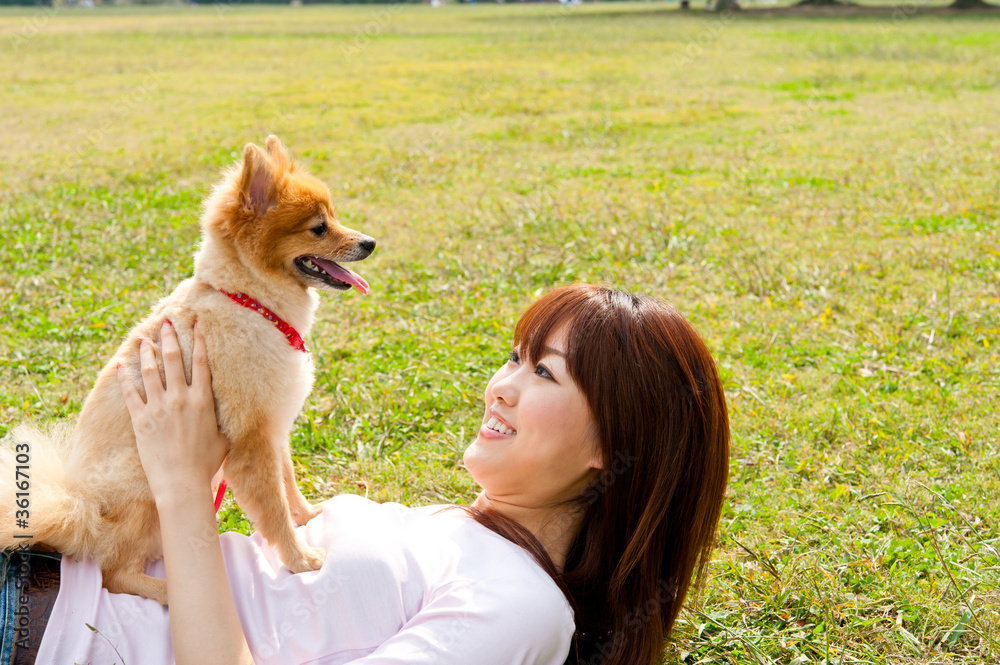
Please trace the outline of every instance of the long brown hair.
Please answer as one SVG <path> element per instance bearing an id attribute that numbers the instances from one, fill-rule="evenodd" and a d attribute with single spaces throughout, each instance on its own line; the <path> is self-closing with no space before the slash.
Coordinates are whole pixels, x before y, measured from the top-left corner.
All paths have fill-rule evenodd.
<path id="1" fill-rule="evenodd" d="M 492 510 L 468 510 L 476 520 L 530 551 L 563 590 L 575 611 L 577 630 L 575 646 L 566 662 L 609 665 L 642 665 L 661 662 L 664 639 L 670 632 L 692 585 L 700 585 L 714 542 L 728 477 L 729 425 L 724 391 L 712 357 L 694 329 L 674 307 L 663 301 L 597 286 L 580 284 L 554 289 L 530 306 L 515 326 L 514 341 L 525 358 L 539 358 L 548 336 L 564 323 L 569 323 L 567 362 L 569 372 L 586 397 L 598 432 L 604 467 L 591 487 L 574 501 L 585 513 L 582 527 L 572 544 L 563 569 L 559 572 L 539 542 L 524 527 Z"/>

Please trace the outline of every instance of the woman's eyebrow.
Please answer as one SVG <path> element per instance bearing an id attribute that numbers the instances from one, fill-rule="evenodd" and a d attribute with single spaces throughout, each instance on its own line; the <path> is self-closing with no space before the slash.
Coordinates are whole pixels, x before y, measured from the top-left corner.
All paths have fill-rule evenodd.
<path id="1" fill-rule="evenodd" d="M 543 346 L 541 349 L 540 357 L 543 357 L 547 355 L 556 355 L 561 357 L 565 359 L 567 357 L 564 351 L 547 346 Z"/>

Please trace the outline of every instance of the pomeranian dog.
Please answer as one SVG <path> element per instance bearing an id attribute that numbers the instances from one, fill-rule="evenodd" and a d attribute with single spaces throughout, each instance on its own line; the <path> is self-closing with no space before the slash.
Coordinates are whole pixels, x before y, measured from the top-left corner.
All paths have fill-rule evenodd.
<path id="1" fill-rule="evenodd" d="M 302 544 L 293 530 L 321 512 L 303 497 L 295 481 L 287 437 L 313 383 L 313 365 L 302 338 L 308 334 L 318 302 L 315 289 L 370 291 L 365 279 L 337 263 L 364 260 L 374 251 L 375 240 L 338 224 L 326 185 L 295 166 L 278 137 L 268 136 L 265 150 L 251 143 L 245 146 L 242 161 L 229 168 L 203 205 L 201 243 L 195 255 L 194 274 L 152 308 L 151 313 L 133 329 L 100 373 L 71 434 L 44 433 L 29 427 L 18 428 L 0 454 L 0 485 L 4 492 L 0 512 L 0 547 L 43 544 L 71 557 L 91 557 L 101 565 L 104 586 L 111 592 L 136 594 L 167 604 L 166 581 L 145 574 L 146 564 L 162 557 L 157 510 L 138 456 L 132 425 L 116 376 L 119 363 L 135 385 L 142 387 L 139 352 L 141 338 L 152 341 L 163 378 L 159 339 L 162 321 L 167 318 L 176 330 L 190 382 L 194 323 L 197 318 L 207 344 L 218 423 L 231 446 L 222 470 L 238 504 L 293 573 L 319 569 L 326 552 Z"/>

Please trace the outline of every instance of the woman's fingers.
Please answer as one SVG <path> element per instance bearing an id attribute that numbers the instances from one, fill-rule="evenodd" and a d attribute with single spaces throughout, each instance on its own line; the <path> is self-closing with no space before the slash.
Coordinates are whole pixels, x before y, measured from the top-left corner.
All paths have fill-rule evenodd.
<path id="1" fill-rule="evenodd" d="M 149 404 L 154 398 L 159 399 L 162 395 L 164 390 L 151 341 L 142 338 L 140 345 L 140 361 L 141 375 L 144 389 L 146 393 L 146 403 Z"/>
<path id="2" fill-rule="evenodd" d="M 145 404 L 137 389 L 127 377 L 123 367 L 120 363 L 117 372 L 117 376 L 124 399 L 125 403 L 130 415 L 134 417 Z"/>
<path id="3" fill-rule="evenodd" d="M 187 385 L 181 351 L 176 332 L 170 321 L 165 319 L 161 326 L 161 351 L 163 359 L 166 384 L 168 390 L 176 390 Z"/>

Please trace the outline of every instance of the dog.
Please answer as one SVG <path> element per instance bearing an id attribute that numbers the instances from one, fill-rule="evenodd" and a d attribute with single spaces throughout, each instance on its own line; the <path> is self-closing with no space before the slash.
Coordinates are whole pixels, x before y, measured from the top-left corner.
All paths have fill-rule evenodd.
<path id="1" fill-rule="evenodd" d="M 295 482 L 288 435 L 313 383 L 313 365 L 302 338 L 309 333 L 318 300 L 316 289 L 370 291 L 365 279 L 338 264 L 366 259 L 375 248 L 375 239 L 338 224 L 326 185 L 296 166 L 277 136 L 267 136 L 265 150 L 250 142 L 244 147 L 242 160 L 229 168 L 204 202 L 201 218 L 202 238 L 194 260 L 194 274 L 152 308 L 151 313 L 134 328 L 101 371 L 71 433 L 18 427 L 0 454 L 0 483 L 4 492 L 0 513 L 0 547 L 45 545 L 71 557 L 91 557 L 101 565 L 104 587 L 112 592 L 135 594 L 167 604 L 166 581 L 144 574 L 147 563 L 162 558 L 158 513 L 138 456 L 132 424 L 117 379 L 119 363 L 143 396 L 138 346 L 144 337 L 152 342 L 163 379 L 159 339 L 162 321 L 168 318 L 176 331 L 190 382 L 194 324 L 197 319 L 207 345 L 218 424 L 231 446 L 221 471 L 239 505 L 290 571 L 297 573 L 320 568 L 326 552 L 303 544 L 293 530 L 321 512 L 304 498 Z"/>

